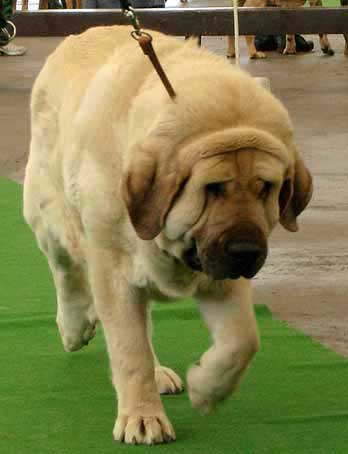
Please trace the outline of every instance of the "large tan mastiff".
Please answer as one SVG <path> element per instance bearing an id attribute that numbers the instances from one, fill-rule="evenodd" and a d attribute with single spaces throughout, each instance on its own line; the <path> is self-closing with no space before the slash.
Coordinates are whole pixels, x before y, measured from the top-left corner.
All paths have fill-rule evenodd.
<path id="1" fill-rule="evenodd" d="M 93 337 L 97 320 L 102 321 L 118 400 L 118 413 L 113 438 L 128 443 L 160 443 L 175 439 L 174 430 L 164 411 L 159 394 L 181 392 L 183 383 L 175 372 L 159 363 L 151 343 L 150 301 L 153 297 L 165 300 L 194 297 L 211 333 L 213 345 L 187 373 L 188 392 L 193 405 L 206 413 L 234 390 L 259 345 L 258 332 L 253 311 L 250 279 L 259 271 L 266 259 L 268 235 L 279 220 L 287 230 L 296 231 L 296 218 L 309 202 L 312 188 L 310 176 L 295 146 L 292 128 L 287 112 L 278 100 L 245 73 L 234 68 L 227 62 L 190 42 L 185 43 L 154 32 L 154 46 L 177 94 L 175 102 L 170 99 L 150 64 L 131 37 L 129 27 L 96 27 L 80 35 L 67 38 L 48 59 L 37 79 L 32 94 L 32 138 L 24 191 L 24 215 L 36 235 L 39 246 L 47 257 L 57 291 L 57 323 L 66 351 L 78 350 Z"/>

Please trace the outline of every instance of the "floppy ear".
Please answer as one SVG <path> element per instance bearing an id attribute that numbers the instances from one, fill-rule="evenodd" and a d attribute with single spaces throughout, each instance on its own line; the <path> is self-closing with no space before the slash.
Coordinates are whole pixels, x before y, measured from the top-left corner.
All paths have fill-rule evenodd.
<path id="1" fill-rule="evenodd" d="M 123 180 L 122 189 L 124 200 L 126 204 L 129 216 L 133 226 L 139 237 L 144 240 L 150 240 L 154 238 L 159 234 L 163 227 L 166 217 L 174 202 L 176 197 L 187 180 L 184 175 L 174 169 L 160 169 L 155 153 L 146 153 L 146 150 L 142 149 L 142 153 L 136 155 L 141 159 L 133 159 L 134 164 L 129 169 Z"/>
<path id="2" fill-rule="evenodd" d="M 298 230 L 298 227 L 296 218 L 306 207 L 311 199 L 313 188 L 311 175 L 305 165 L 296 149 L 296 158 L 293 177 L 290 177 L 285 180 L 281 189 L 279 197 L 280 213 L 280 223 L 288 230 L 294 232 Z"/>

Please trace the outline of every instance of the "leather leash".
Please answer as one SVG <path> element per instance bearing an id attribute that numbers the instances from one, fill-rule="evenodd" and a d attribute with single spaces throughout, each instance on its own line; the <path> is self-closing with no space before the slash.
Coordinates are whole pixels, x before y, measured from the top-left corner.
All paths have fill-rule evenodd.
<path id="1" fill-rule="evenodd" d="M 134 9 L 129 3 L 128 0 L 120 0 L 122 11 L 123 13 L 131 23 L 134 29 L 131 33 L 131 35 L 139 44 L 143 52 L 150 60 L 153 66 L 161 80 L 168 94 L 173 101 L 176 97 L 176 94 L 161 64 L 158 58 L 152 45 L 153 38 L 149 33 L 145 32 L 141 29 L 139 21 Z"/>

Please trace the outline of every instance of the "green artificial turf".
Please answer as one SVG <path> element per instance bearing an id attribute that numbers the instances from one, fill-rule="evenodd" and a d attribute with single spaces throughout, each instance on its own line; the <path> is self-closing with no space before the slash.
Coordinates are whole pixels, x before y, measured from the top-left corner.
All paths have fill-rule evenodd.
<path id="1" fill-rule="evenodd" d="M 340 0 L 322 0 L 323 2 L 323 7 L 336 7 L 340 6 Z M 308 1 L 307 0 L 306 6 L 310 6 Z"/>
<path id="2" fill-rule="evenodd" d="M 21 218 L 22 189 L 16 184 L 0 178 L 0 454 L 100 454 L 122 453 L 259 454 L 346 454 L 348 450 L 348 362 L 296 331 L 273 319 L 264 305 L 257 308 L 257 316 L 262 335 L 262 347 L 237 393 L 222 405 L 215 414 L 204 418 L 191 408 L 187 394 L 163 397 L 166 409 L 176 430 L 177 440 L 174 444 L 151 447 L 133 447 L 114 443 L 111 436 L 115 415 L 115 399 L 111 384 L 107 357 L 101 329 L 89 347 L 79 352 L 70 354 L 63 352 L 55 324 L 55 295 L 45 258 L 38 252 L 33 236 Z M 155 341 L 160 358 L 183 376 L 188 365 L 199 357 L 209 343 L 207 332 L 191 302 L 154 307 Z"/>
<path id="3" fill-rule="evenodd" d="M 338 0 L 323 0 L 323 7 L 336 7 L 340 6 L 340 1 Z M 308 5 L 308 2 L 307 3 Z"/>

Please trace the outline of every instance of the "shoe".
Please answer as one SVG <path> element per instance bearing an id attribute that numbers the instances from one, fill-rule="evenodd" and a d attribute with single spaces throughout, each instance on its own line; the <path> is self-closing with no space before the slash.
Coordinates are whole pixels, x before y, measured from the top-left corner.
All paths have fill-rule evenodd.
<path id="1" fill-rule="evenodd" d="M 25 54 L 27 50 L 25 47 L 21 46 L 17 46 L 11 43 L 4 46 L 0 46 L 0 55 L 13 56 L 20 56 Z"/>

